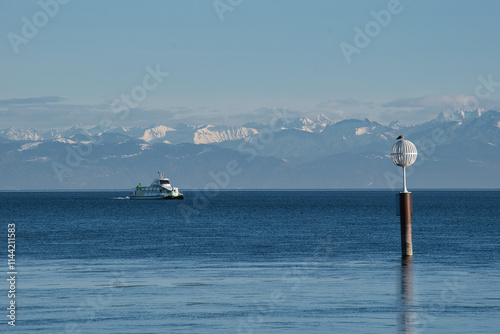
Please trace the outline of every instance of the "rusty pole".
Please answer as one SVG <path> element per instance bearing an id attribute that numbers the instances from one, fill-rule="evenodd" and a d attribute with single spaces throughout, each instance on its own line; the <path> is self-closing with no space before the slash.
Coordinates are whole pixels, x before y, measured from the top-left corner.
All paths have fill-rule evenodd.
<path id="1" fill-rule="evenodd" d="M 401 229 L 401 239 L 402 253 L 402 257 L 410 257 L 413 255 L 412 242 L 411 219 L 412 213 L 412 194 L 409 192 L 400 192 L 399 197 Z"/>

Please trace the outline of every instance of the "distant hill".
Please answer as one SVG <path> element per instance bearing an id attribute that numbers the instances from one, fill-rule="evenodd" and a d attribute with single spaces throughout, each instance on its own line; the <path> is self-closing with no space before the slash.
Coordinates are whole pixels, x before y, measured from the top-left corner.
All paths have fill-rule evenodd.
<path id="1" fill-rule="evenodd" d="M 181 189 L 210 187 L 215 183 L 221 188 L 359 188 L 363 189 L 380 188 L 400 189 L 401 185 L 400 169 L 393 164 L 389 155 L 397 136 L 402 135 L 416 144 L 419 154 L 416 164 L 408 169 L 408 188 L 500 188 L 500 112 L 478 110 L 470 111 L 458 110 L 450 113 L 440 113 L 435 119 L 419 125 L 405 126 L 395 121 L 387 126 L 369 120 L 349 119 L 334 123 L 323 114 L 313 119 L 302 117 L 292 120 L 278 120 L 272 124 L 248 123 L 240 127 L 180 124 L 175 127 L 156 125 L 146 128 L 112 128 L 102 133 L 99 127 L 88 129 L 78 125 L 68 129 L 55 129 L 42 133 L 35 129 L 18 126 L 0 130 L 0 189 L 120 189 L 131 188 L 139 182 L 147 184 L 154 178 L 157 170 L 161 170 Z M 227 176 L 228 163 L 239 171 L 222 182 L 222 176 Z"/>

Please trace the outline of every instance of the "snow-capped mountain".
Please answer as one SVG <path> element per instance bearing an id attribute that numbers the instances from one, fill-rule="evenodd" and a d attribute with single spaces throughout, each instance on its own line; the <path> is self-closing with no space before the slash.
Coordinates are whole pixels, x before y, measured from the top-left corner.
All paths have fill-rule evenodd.
<path id="1" fill-rule="evenodd" d="M 63 137 L 63 132 L 57 129 L 52 129 L 45 132 L 44 132 L 42 136 L 43 140 L 48 140 L 59 139 Z"/>
<path id="2" fill-rule="evenodd" d="M 62 137 L 65 138 L 70 138 L 76 135 L 91 136 L 92 134 L 87 130 L 79 123 L 74 126 L 62 132 Z"/>
<path id="3" fill-rule="evenodd" d="M 195 144 L 199 144 L 220 143 L 226 141 L 230 141 L 248 138 L 257 134 L 259 132 L 255 129 L 244 127 L 235 127 L 217 126 L 209 125 L 204 127 L 197 130 L 194 134 L 193 141 Z"/>
<path id="4" fill-rule="evenodd" d="M 328 126 L 336 123 L 332 121 L 325 115 L 320 113 L 313 121 L 307 117 L 301 117 L 287 125 L 287 128 L 291 128 L 304 131 L 311 132 L 321 132 Z"/>
<path id="5" fill-rule="evenodd" d="M 158 125 L 160 126 L 155 126 L 144 131 L 144 133 L 141 137 L 137 138 L 146 141 L 144 142 L 149 142 L 156 141 L 160 140 L 166 143 L 170 143 L 170 141 L 166 140 L 165 139 L 165 138 L 169 132 L 176 131 L 174 128 L 166 127 L 168 126 Z"/>
<path id="6" fill-rule="evenodd" d="M 37 130 L 29 127 L 14 126 L 7 129 L 0 130 L 0 137 L 10 140 L 17 141 L 36 141 L 42 139 L 42 137 Z"/>
<path id="7" fill-rule="evenodd" d="M 402 135 L 416 144 L 419 153 L 410 181 L 414 187 L 449 187 L 500 188 L 500 112 L 479 110 L 470 111 L 458 110 L 439 114 L 434 120 L 413 126 L 405 126 L 395 121 L 385 125 L 366 119 L 349 119 L 333 123 L 324 114 L 314 118 L 301 117 L 291 121 L 280 120 L 272 125 L 252 122 L 240 127 L 178 124 L 177 126 L 155 125 L 145 128 L 113 128 L 103 132 L 101 128 L 86 129 L 80 124 L 66 130 L 51 130 L 41 134 L 35 129 L 24 127 L 12 127 L 0 131 L 0 189 L 71 188 L 127 188 L 135 185 L 137 176 L 162 170 L 184 188 L 202 188 L 211 181 L 210 176 L 225 169 L 229 161 L 237 161 L 242 172 L 231 178 L 229 188 L 363 188 L 367 187 L 388 188 L 397 187 L 399 169 L 391 163 L 389 152 L 397 136 Z"/>
<path id="8" fill-rule="evenodd" d="M 479 108 L 471 111 L 467 111 L 463 109 L 459 109 L 454 111 L 443 111 L 438 115 L 436 119 L 441 122 L 454 121 L 463 121 L 469 119 L 479 118 L 484 113 L 484 109 Z"/>
<path id="9" fill-rule="evenodd" d="M 321 114 L 317 116 L 315 120 L 316 126 L 317 127 L 321 128 L 325 128 L 327 125 L 331 125 L 335 123 L 335 122 L 331 120 L 324 114 Z"/>
<path id="10" fill-rule="evenodd" d="M 293 122 L 288 125 L 288 128 L 291 128 L 303 131 L 312 132 L 313 132 L 316 127 L 316 126 L 315 122 L 306 117 L 300 117 Z"/>

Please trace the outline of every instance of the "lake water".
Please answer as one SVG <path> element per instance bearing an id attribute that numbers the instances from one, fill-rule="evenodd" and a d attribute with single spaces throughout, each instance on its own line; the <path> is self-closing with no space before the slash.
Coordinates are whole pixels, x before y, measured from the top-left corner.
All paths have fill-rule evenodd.
<path id="1" fill-rule="evenodd" d="M 129 201 L 126 192 L 0 192 L 3 227 L 6 236 L 9 222 L 16 225 L 16 328 L 8 326 L 9 284 L 4 282 L 0 300 L 4 314 L 1 332 L 38 333 L 498 333 L 500 326 L 500 191 L 413 191 L 413 259 L 404 263 L 401 259 L 399 218 L 395 213 L 395 191 L 222 191 L 218 193 L 185 192 L 184 201 Z M 3 257 L 6 279 L 8 254 L 5 244 Z"/>

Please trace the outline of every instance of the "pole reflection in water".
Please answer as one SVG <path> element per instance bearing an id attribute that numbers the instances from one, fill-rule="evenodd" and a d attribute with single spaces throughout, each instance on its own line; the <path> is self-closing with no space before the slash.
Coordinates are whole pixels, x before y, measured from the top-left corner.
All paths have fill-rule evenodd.
<path id="1" fill-rule="evenodd" d="M 400 308 L 400 313 L 398 319 L 399 333 L 408 333 L 412 334 L 416 333 L 416 329 L 417 323 L 416 314 L 414 309 L 413 290 L 412 257 L 403 257 L 401 261 L 400 290 L 399 298 L 401 307 Z"/>

